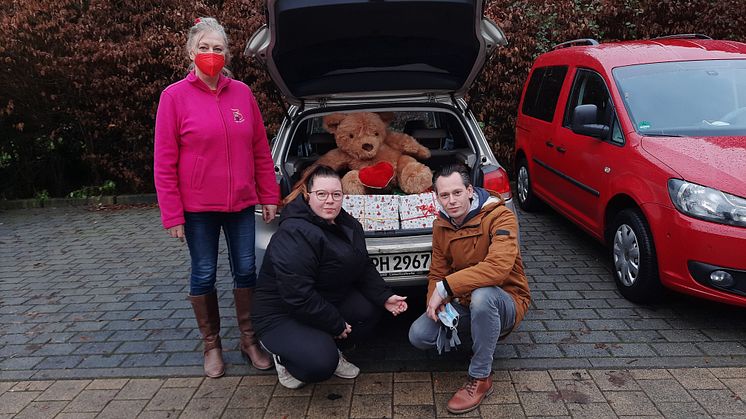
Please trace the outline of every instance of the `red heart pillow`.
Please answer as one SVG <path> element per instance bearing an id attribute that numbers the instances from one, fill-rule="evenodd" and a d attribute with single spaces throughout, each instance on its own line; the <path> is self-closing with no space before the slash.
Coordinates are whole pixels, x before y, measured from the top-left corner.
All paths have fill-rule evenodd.
<path id="1" fill-rule="evenodd" d="M 378 189 L 385 188 L 393 178 L 394 174 L 394 169 L 391 163 L 383 161 L 371 166 L 359 170 L 359 177 L 362 183 L 367 187 Z"/>

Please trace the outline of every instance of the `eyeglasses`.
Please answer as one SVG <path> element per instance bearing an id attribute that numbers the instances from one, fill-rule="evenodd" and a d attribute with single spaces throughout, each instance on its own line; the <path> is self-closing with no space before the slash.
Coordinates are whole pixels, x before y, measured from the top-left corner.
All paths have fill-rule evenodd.
<path id="1" fill-rule="evenodd" d="M 339 201 L 343 199 L 344 195 L 342 191 L 338 191 L 330 192 L 323 190 L 310 191 L 310 193 L 314 193 L 318 200 L 322 201 L 326 201 L 331 194 L 333 201 Z"/>

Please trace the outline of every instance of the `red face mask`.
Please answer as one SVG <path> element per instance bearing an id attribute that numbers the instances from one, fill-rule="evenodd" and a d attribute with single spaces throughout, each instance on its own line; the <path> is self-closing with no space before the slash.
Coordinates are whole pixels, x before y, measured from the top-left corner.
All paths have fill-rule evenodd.
<path id="1" fill-rule="evenodd" d="M 195 56 L 195 64 L 201 72 L 211 77 L 213 77 L 219 73 L 223 67 L 225 63 L 225 59 L 224 55 L 216 53 L 200 53 Z"/>

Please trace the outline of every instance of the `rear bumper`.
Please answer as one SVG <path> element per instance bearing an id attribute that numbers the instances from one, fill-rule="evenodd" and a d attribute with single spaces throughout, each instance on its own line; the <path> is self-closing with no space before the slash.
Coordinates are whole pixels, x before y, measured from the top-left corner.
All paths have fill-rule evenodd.
<path id="1" fill-rule="evenodd" d="M 658 205 L 651 205 L 646 208 L 651 215 L 650 222 L 654 235 L 662 284 L 672 289 L 700 297 L 733 305 L 746 306 L 746 229 L 699 220 L 683 215 L 675 209 Z M 726 287 L 710 280 L 710 273 L 720 270 L 727 271 L 734 279 L 733 284 Z"/>

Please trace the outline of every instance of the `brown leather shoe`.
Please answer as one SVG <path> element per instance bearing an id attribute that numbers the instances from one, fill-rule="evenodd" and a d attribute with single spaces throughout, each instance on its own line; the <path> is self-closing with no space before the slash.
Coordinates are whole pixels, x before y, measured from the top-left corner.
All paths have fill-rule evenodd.
<path id="1" fill-rule="evenodd" d="M 489 396 L 493 392 L 492 379 L 491 375 L 485 378 L 479 379 L 470 376 L 469 381 L 458 390 L 447 403 L 447 409 L 450 413 L 459 414 L 469 412 L 477 408 L 485 397 Z"/>
<path id="2" fill-rule="evenodd" d="M 220 317 L 218 305 L 217 292 L 214 291 L 208 294 L 197 296 L 189 296 L 195 315 L 198 326 L 203 338 L 204 348 L 204 371 L 206 376 L 212 378 L 217 378 L 223 375 L 225 370 L 224 363 L 222 356 L 222 347 L 219 334 L 220 328 Z"/>
<path id="3" fill-rule="evenodd" d="M 252 304 L 253 288 L 236 288 L 233 290 L 238 324 L 241 333 L 240 342 L 240 350 L 244 358 L 252 364 L 254 368 L 261 370 L 267 370 L 273 367 L 272 359 L 268 353 L 261 348 L 256 337 L 251 318 L 251 310 Z"/>

